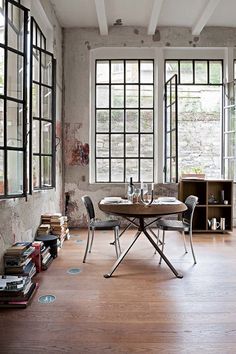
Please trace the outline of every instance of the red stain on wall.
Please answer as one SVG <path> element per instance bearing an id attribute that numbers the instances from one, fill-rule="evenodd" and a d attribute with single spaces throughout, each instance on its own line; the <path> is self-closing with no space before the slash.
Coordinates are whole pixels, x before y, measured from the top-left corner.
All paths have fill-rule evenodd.
<path id="1" fill-rule="evenodd" d="M 66 160 L 66 164 L 73 166 L 77 165 L 80 166 L 84 166 L 88 165 L 89 161 L 89 144 L 87 143 L 83 143 L 80 139 L 81 132 L 80 130 L 83 124 L 79 123 L 66 123 L 65 126 L 65 146 Z"/>
<path id="2" fill-rule="evenodd" d="M 89 144 L 85 143 L 84 145 L 81 141 L 77 141 L 76 144 L 75 148 L 72 151 L 72 156 L 71 165 L 80 165 L 84 166 L 88 165 L 89 161 Z"/>

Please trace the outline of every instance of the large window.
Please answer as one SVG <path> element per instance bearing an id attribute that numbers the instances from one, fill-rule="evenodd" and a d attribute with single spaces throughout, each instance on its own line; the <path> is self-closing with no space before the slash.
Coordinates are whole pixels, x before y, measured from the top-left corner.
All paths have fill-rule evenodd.
<path id="1" fill-rule="evenodd" d="M 129 177 L 133 176 L 133 181 L 138 182 L 143 180 L 149 182 L 153 181 L 154 167 L 154 65 L 153 60 L 96 60 L 96 88 L 95 111 L 96 120 L 95 129 L 95 163 L 96 167 L 95 174 L 95 182 L 125 182 Z"/>
<path id="2" fill-rule="evenodd" d="M 199 172 L 205 173 L 208 178 L 221 178 L 221 151 L 222 129 L 222 99 L 223 77 L 223 64 L 221 60 L 167 60 L 165 66 L 165 72 L 167 81 L 173 74 L 177 74 L 178 92 L 178 170 L 179 174 Z"/>
<path id="3" fill-rule="evenodd" d="M 32 68 L 31 77 L 31 94 L 30 107 L 32 130 L 32 153 L 33 157 L 32 166 L 32 179 L 33 189 L 45 189 L 53 187 L 55 184 L 55 74 L 55 61 L 53 58 L 53 54 L 46 50 L 46 40 L 42 32 L 32 17 L 31 26 L 31 64 Z"/>
<path id="4" fill-rule="evenodd" d="M 0 197 L 5 198 L 21 196 L 25 196 L 27 192 L 27 185 L 26 166 L 27 160 L 26 156 L 27 96 L 27 42 L 26 38 L 27 32 L 27 28 L 28 10 L 15 1 L 6 0 L 0 2 Z"/>

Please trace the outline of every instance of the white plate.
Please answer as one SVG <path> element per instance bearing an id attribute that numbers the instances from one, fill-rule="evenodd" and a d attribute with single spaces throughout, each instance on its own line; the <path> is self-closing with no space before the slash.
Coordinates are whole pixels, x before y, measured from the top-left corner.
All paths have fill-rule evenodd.
<path id="1" fill-rule="evenodd" d="M 106 202 L 112 202 L 110 203 L 115 202 L 121 202 L 122 200 L 122 198 L 120 197 L 104 197 L 103 201 L 104 200 Z"/>
<path id="2" fill-rule="evenodd" d="M 176 198 L 174 197 L 159 197 L 158 200 L 158 202 L 175 202 L 176 200 Z"/>

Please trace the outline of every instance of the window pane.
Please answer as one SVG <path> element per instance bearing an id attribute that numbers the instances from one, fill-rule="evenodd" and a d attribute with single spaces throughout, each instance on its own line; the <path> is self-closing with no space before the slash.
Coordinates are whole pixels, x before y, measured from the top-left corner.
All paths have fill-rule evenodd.
<path id="1" fill-rule="evenodd" d="M 42 163 L 41 170 L 41 176 L 42 186 L 48 187 L 52 185 L 52 177 L 51 173 L 52 169 L 52 158 L 48 156 L 42 156 L 41 163 Z"/>
<path id="2" fill-rule="evenodd" d="M 20 51 L 23 51 L 24 43 L 24 30 L 23 32 L 24 26 L 24 12 L 16 6 L 9 4 L 8 9 L 8 46 Z"/>
<path id="3" fill-rule="evenodd" d="M 96 82 L 99 83 L 108 83 L 109 81 L 109 62 L 107 61 L 97 61 L 96 70 Z"/>
<path id="4" fill-rule="evenodd" d="M 108 157 L 109 155 L 109 135 L 107 134 L 97 134 L 96 139 L 96 153 L 97 157 Z"/>
<path id="5" fill-rule="evenodd" d="M 9 100 L 7 102 L 7 145 L 13 147 L 22 147 L 23 145 L 23 105 Z"/>
<path id="6" fill-rule="evenodd" d="M 99 132 L 108 132 L 109 130 L 109 110 L 97 110 L 96 113 L 96 131 Z"/>
<path id="7" fill-rule="evenodd" d="M 153 160 L 151 159 L 141 159 L 140 162 L 140 172 L 141 176 L 140 177 L 141 181 L 150 182 L 154 181 L 153 180 Z"/>
<path id="8" fill-rule="evenodd" d="M 4 144 L 4 102 L 1 98 L 0 100 L 0 146 L 3 146 Z"/>
<path id="9" fill-rule="evenodd" d="M 138 110 L 126 110 L 126 132 L 138 132 Z"/>
<path id="10" fill-rule="evenodd" d="M 140 82 L 143 83 L 153 83 L 153 62 L 151 61 L 141 61 L 140 66 Z"/>
<path id="11" fill-rule="evenodd" d="M 127 159 L 126 162 L 126 175 L 125 180 L 128 181 L 130 177 L 133 177 L 133 182 L 137 182 L 138 180 L 138 168 L 139 164 L 138 163 L 138 159 Z"/>
<path id="12" fill-rule="evenodd" d="M 172 150 L 171 155 L 173 157 L 177 156 L 176 155 L 176 132 L 175 130 L 171 132 L 172 137 L 171 135 Z"/>
<path id="13" fill-rule="evenodd" d="M 23 152 L 19 151 L 8 151 L 8 156 L 7 154 L 8 162 L 7 168 L 8 184 L 8 194 L 22 194 L 23 192 Z"/>
<path id="14" fill-rule="evenodd" d="M 151 110 L 140 110 L 140 128 L 141 132 L 152 132 L 153 130 L 153 111 Z"/>
<path id="15" fill-rule="evenodd" d="M 3 9 L 3 0 L 1 0 L 0 3 L 0 43 L 4 44 L 5 42 L 5 19 Z"/>
<path id="16" fill-rule="evenodd" d="M 153 86 L 151 85 L 141 85 L 140 88 L 140 99 L 141 107 L 144 108 L 152 108 L 153 106 Z"/>
<path id="17" fill-rule="evenodd" d="M 42 118 L 51 119 L 52 119 L 52 90 L 46 87 L 42 86 L 41 85 L 42 99 L 41 116 Z"/>
<path id="18" fill-rule="evenodd" d="M 138 107 L 139 103 L 139 89 L 138 85 L 126 85 L 126 107 L 129 108 L 134 108 Z"/>
<path id="19" fill-rule="evenodd" d="M 1 149 L 0 152 L 0 195 L 4 194 L 4 153 Z"/>
<path id="20" fill-rule="evenodd" d="M 111 137 L 111 156 L 114 157 L 123 157 L 124 155 L 124 135 L 122 134 L 112 134 Z"/>
<path id="21" fill-rule="evenodd" d="M 10 51 L 8 51 L 8 63 L 7 88 L 7 92 L 8 96 L 19 99 L 23 99 L 23 57 L 14 53 Z"/>
<path id="22" fill-rule="evenodd" d="M 0 94 L 4 94 L 4 49 L 2 48 L 0 48 Z"/>
<path id="23" fill-rule="evenodd" d="M 129 157 L 137 157 L 138 155 L 138 135 L 136 134 L 127 134 L 126 137 L 126 156 Z"/>
<path id="24" fill-rule="evenodd" d="M 39 109 L 39 85 L 35 84 L 33 84 L 32 87 L 32 116 L 34 117 L 38 117 L 40 116 Z"/>
<path id="25" fill-rule="evenodd" d="M 176 180 L 176 162 L 175 158 L 171 158 L 170 160 L 171 168 L 171 181 L 173 184 Z"/>
<path id="26" fill-rule="evenodd" d="M 111 82 L 114 83 L 124 83 L 124 65 L 123 61 L 112 61 L 111 64 Z"/>
<path id="27" fill-rule="evenodd" d="M 97 85 L 96 92 L 96 107 L 99 108 L 109 108 L 109 86 L 105 85 Z"/>
<path id="28" fill-rule="evenodd" d="M 206 84 L 208 82 L 207 67 L 207 61 L 195 61 L 195 83 L 198 84 Z"/>
<path id="29" fill-rule="evenodd" d="M 45 53 L 41 53 L 41 63 L 42 83 L 48 85 L 48 86 L 52 86 L 52 56 Z"/>
<path id="30" fill-rule="evenodd" d="M 39 160 L 39 156 L 33 156 L 33 167 L 32 165 L 33 169 L 32 173 L 33 183 L 33 188 L 39 188 L 40 186 L 40 175 L 39 171 L 40 173 Z"/>
<path id="31" fill-rule="evenodd" d="M 33 120 L 33 124 L 32 139 L 32 143 L 33 153 L 39 153 L 39 136 L 40 126 L 40 122 L 37 120 Z"/>
<path id="32" fill-rule="evenodd" d="M 192 61 L 180 61 L 180 83 L 193 83 L 193 65 Z"/>
<path id="33" fill-rule="evenodd" d="M 47 154 L 51 154 L 52 152 L 52 123 L 48 122 L 46 122 L 42 121 L 41 124 L 42 124 L 41 141 L 41 152 Z"/>
<path id="34" fill-rule="evenodd" d="M 122 110 L 111 110 L 111 131 L 114 132 L 123 132 L 124 130 L 124 111 Z"/>
<path id="35" fill-rule="evenodd" d="M 33 57 L 32 55 L 33 63 L 32 61 L 33 69 L 32 67 L 33 80 L 39 82 L 39 71 L 40 73 L 39 66 L 39 51 L 37 49 L 33 49 Z"/>
<path id="36" fill-rule="evenodd" d="M 138 70 L 139 72 L 138 65 L 138 61 L 126 61 L 126 82 L 129 83 L 138 83 L 139 79 Z"/>
<path id="37" fill-rule="evenodd" d="M 176 61 L 166 61 L 166 81 L 168 81 L 172 76 L 176 74 L 178 75 L 178 62 Z"/>
<path id="38" fill-rule="evenodd" d="M 228 109 L 229 113 L 229 118 L 226 122 L 226 125 L 225 130 L 227 131 L 236 130 L 236 112 L 234 107 Z"/>
<path id="39" fill-rule="evenodd" d="M 141 134 L 140 149 L 141 150 L 140 153 L 141 157 L 152 157 L 153 153 L 153 136 L 150 134 Z"/>
<path id="40" fill-rule="evenodd" d="M 109 160 L 107 159 L 97 159 L 96 162 L 96 170 L 97 182 L 109 182 Z"/>
<path id="41" fill-rule="evenodd" d="M 124 106 L 124 86 L 122 85 L 111 85 L 111 107 L 114 108 L 123 108 Z"/>
<path id="42" fill-rule="evenodd" d="M 210 70 L 209 68 L 210 82 L 212 84 L 221 84 L 222 82 L 222 63 L 220 62 L 216 62 L 210 61 Z"/>
<path id="43" fill-rule="evenodd" d="M 123 182 L 124 180 L 124 160 L 122 159 L 111 159 L 111 182 Z"/>

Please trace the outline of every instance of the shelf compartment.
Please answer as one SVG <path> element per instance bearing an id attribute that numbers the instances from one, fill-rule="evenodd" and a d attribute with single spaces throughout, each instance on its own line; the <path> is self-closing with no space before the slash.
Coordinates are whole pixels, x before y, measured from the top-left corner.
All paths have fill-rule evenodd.
<path id="1" fill-rule="evenodd" d="M 215 199 L 219 201 L 220 203 L 222 202 L 221 197 L 221 192 L 224 191 L 224 200 L 228 200 L 228 205 L 231 205 L 232 203 L 232 193 L 233 185 L 231 181 L 225 181 L 221 180 L 223 181 L 208 181 L 208 200 L 211 194 L 212 195 L 213 195 Z M 215 206 L 217 204 L 212 204 L 208 203 L 210 207 L 211 206 Z"/>
<path id="2" fill-rule="evenodd" d="M 193 222 L 193 231 L 198 230 L 206 231 L 208 229 L 207 226 L 207 208 L 202 206 L 198 205 L 198 207 L 196 207 L 194 211 Z"/>
<path id="3" fill-rule="evenodd" d="M 192 181 L 190 180 L 186 181 L 182 180 L 180 188 L 182 189 L 181 193 L 183 200 L 183 201 L 190 195 L 194 195 L 198 197 L 198 205 L 204 205 L 207 203 L 206 198 L 206 182 L 204 181 Z"/>
<path id="4" fill-rule="evenodd" d="M 215 205 L 208 208 L 208 215 L 207 219 L 211 220 L 212 218 L 216 218 L 218 222 L 220 222 L 220 218 L 225 218 L 225 231 L 232 231 L 232 226 L 233 228 L 232 221 L 232 208 L 227 206 L 215 206 Z M 208 225 L 208 230 L 211 231 L 213 231 L 213 230 L 210 229 Z M 221 231 L 223 231 L 219 229 L 215 230 L 214 231 Z"/>

